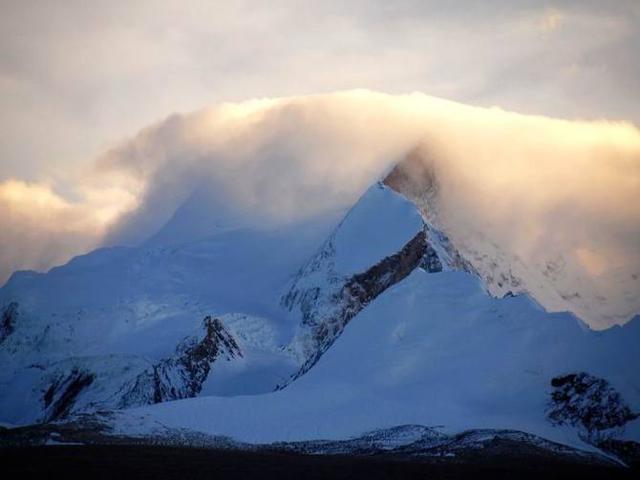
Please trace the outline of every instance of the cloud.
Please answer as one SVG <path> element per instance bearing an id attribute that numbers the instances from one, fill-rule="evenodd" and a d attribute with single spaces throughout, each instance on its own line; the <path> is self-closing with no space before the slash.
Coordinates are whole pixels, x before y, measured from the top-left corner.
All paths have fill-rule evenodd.
<path id="1" fill-rule="evenodd" d="M 562 25 L 565 19 L 565 15 L 560 11 L 556 9 L 548 9 L 544 14 L 540 24 L 543 31 L 548 32 L 552 32 L 559 29 Z"/>
<path id="2" fill-rule="evenodd" d="M 75 190 L 76 202 L 70 202 L 47 187 L 16 182 L 3 183 L 0 204 L 11 225 L 2 242 L 10 246 L 3 268 L 27 265 L 41 268 L 98 244 L 137 244 L 151 238 L 185 202 L 194 199 L 206 222 L 231 221 L 234 226 L 278 226 L 349 207 L 367 187 L 418 146 L 429 153 L 424 157 L 435 166 L 441 187 L 440 220 L 456 241 L 465 241 L 470 231 L 482 234 L 506 253 L 536 267 L 561 258 L 572 286 L 594 289 L 615 300 L 607 308 L 607 322 L 624 317 L 640 309 L 638 294 L 616 291 L 622 279 L 640 273 L 640 209 L 637 200 L 640 190 L 640 130 L 630 123 L 569 121 L 514 113 L 495 108 L 473 107 L 420 94 L 390 95 L 361 90 L 337 93 L 230 103 L 184 115 L 172 115 L 105 153 Z"/>
<path id="3" fill-rule="evenodd" d="M 79 199 L 75 202 L 71 202 L 57 193 L 47 184 L 29 183 L 17 180 L 8 180 L 0 183 L 0 217 L 2 221 L 0 232 L 0 282 L 4 282 L 12 272 L 21 269 L 46 270 L 52 266 L 64 263 L 77 254 L 84 253 L 98 246 L 109 224 L 125 210 L 132 207 L 133 197 L 113 187 L 97 188 L 87 185 L 78 189 Z"/>
<path id="4" fill-rule="evenodd" d="M 333 91 L 364 87 L 389 92 L 423 91 L 457 101 L 567 118 L 612 118 L 640 122 L 640 58 L 636 49 L 640 41 L 638 0 L 610 2 L 557 0 L 551 10 L 536 0 L 447 2 L 404 0 L 389 2 L 343 1 L 306 2 L 303 9 L 296 0 L 276 0 L 269 2 L 204 2 L 197 0 L 141 0 L 134 2 L 83 1 L 47 2 L 46 6 L 32 0 L 4 0 L 0 5 L 0 180 L 15 177 L 38 181 L 44 178 L 64 182 L 60 170 L 81 166 L 120 139 L 172 111 L 184 112 L 223 101 Z"/>

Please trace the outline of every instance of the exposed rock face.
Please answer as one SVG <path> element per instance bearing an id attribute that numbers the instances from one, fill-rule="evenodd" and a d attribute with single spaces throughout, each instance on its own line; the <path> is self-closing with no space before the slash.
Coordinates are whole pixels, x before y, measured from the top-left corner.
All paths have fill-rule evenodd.
<path id="1" fill-rule="evenodd" d="M 404 160 L 397 164 L 384 180 L 383 183 L 395 191 L 403 195 L 415 204 L 430 221 L 434 220 L 440 187 L 437 176 L 434 164 L 428 160 L 428 152 L 423 148 L 417 148 L 410 152 Z"/>
<path id="2" fill-rule="evenodd" d="M 397 164 L 384 180 L 384 184 L 401 194 L 414 203 L 430 226 L 436 226 L 440 229 L 444 227 L 441 216 L 441 187 L 435 165 L 429 158 L 429 153 L 425 147 L 419 147 L 410 152 L 402 161 Z M 440 235 L 444 237 L 440 243 L 446 245 L 452 256 L 451 262 L 453 268 L 469 272 L 481 278 L 489 293 L 497 297 L 502 297 L 508 292 L 522 293 L 526 289 L 521 278 L 514 271 L 510 263 L 520 261 L 506 257 L 495 244 L 478 232 L 473 232 L 477 242 L 481 239 L 483 244 L 487 243 L 487 251 L 476 251 L 458 240 L 458 244 L 454 247 L 449 238 L 439 230 L 433 229 Z M 422 267 L 429 271 L 436 271 L 429 268 L 437 268 L 437 263 L 431 267 L 427 261 Z M 464 257 L 460 254 L 462 250 Z"/>
<path id="3" fill-rule="evenodd" d="M 18 308 L 19 306 L 17 302 L 11 302 L 3 309 L 0 315 L 0 344 L 10 335 L 14 332 L 17 319 L 18 315 Z"/>
<path id="4" fill-rule="evenodd" d="M 229 360 L 242 356 L 239 346 L 219 319 L 208 317 L 203 320 L 202 334 L 186 338 L 179 343 L 173 355 L 149 366 L 149 362 L 141 359 L 131 363 L 111 363 L 114 359 L 110 357 L 79 357 L 73 359 L 73 365 L 62 363 L 47 366 L 36 366 L 42 370 L 42 388 L 40 423 L 57 420 L 82 411 L 94 411 L 103 409 L 131 407 L 196 396 L 201 390 L 214 362 L 222 359 Z"/>
<path id="5" fill-rule="evenodd" d="M 555 377 L 551 380 L 551 384 L 554 389 L 551 395 L 550 408 L 547 415 L 551 422 L 558 425 L 568 424 L 580 428 L 584 437 L 589 440 L 597 442 L 601 441 L 605 431 L 623 426 L 628 422 L 638 417 L 623 400 L 618 392 L 610 386 L 607 381 L 584 372 Z"/>
<path id="6" fill-rule="evenodd" d="M 442 262 L 441 262 L 435 249 L 431 245 L 427 244 L 423 257 L 420 263 L 420 267 L 426 271 L 430 273 L 435 273 L 439 272 L 443 270 Z"/>
<path id="7" fill-rule="evenodd" d="M 436 273 L 445 270 L 455 270 L 464 271 L 479 276 L 472 264 L 464 258 L 453 244 L 447 235 L 430 224 L 426 222 L 425 229 L 427 237 L 427 249 L 423 258 L 420 264 L 421 268 L 430 273 Z"/>
<path id="8" fill-rule="evenodd" d="M 420 231 L 397 253 L 385 258 L 364 272 L 354 275 L 347 280 L 327 298 L 323 298 L 324 291 L 317 285 L 304 290 L 299 289 L 297 282 L 283 298 L 282 304 L 290 310 L 297 306 L 302 313 L 302 324 L 309 328 L 307 334 L 313 346 L 309 355 L 298 372 L 289 380 L 292 381 L 307 372 L 340 335 L 348 322 L 374 299 L 391 286 L 408 276 L 421 262 L 427 250 L 426 236 L 424 231 Z M 330 243 L 318 256 L 315 260 L 319 264 L 331 255 L 333 249 Z M 329 285 L 338 279 L 334 279 Z"/>
<path id="9" fill-rule="evenodd" d="M 196 396 L 201 390 L 204 382 L 208 376 L 213 363 L 221 358 L 228 360 L 243 356 L 237 343 L 219 319 L 208 316 L 202 321 L 205 334 L 203 338 L 188 337 L 181 342 L 173 356 L 162 360 L 138 376 L 132 384 L 124 386 L 118 406 L 121 408 L 139 405 L 150 404 Z"/>
<path id="10" fill-rule="evenodd" d="M 348 322 L 377 297 L 390 287 L 401 281 L 417 268 L 433 273 L 449 270 L 462 270 L 475 273 L 473 267 L 463 258 L 444 233 L 432 226 L 411 202 L 402 193 L 380 183 L 369 191 L 336 229 L 320 250 L 299 272 L 290 288 L 281 300 L 281 304 L 288 312 L 297 312 L 300 316 L 300 327 L 291 348 L 300 358 L 301 367 L 280 389 L 308 371 L 341 334 Z M 380 235 L 380 230 L 393 223 L 395 215 L 404 215 L 415 220 L 405 225 L 404 235 L 407 240 L 403 246 L 386 246 L 378 252 L 377 260 L 372 259 L 370 265 L 358 265 L 359 270 L 344 271 L 339 259 L 341 252 L 344 259 L 344 251 L 355 254 L 354 249 L 367 249 L 370 239 Z M 361 232 L 361 244 L 345 245 L 341 243 L 341 232 L 350 228 L 354 224 L 360 224 L 364 215 L 366 219 L 366 227 Z M 384 182 L 398 188 L 411 179 L 404 169 L 413 167 L 404 163 L 394 169 Z M 378 199 L 385 200 L 377 205 L 378 210 L 363 212 L 358 210 L 358 206 L 374 204 Z M 427 170 L 421 173 L 435 182 L 434 172 Z M 418 168 L 423 164 L 418 160 L 414 167 Z M 398 208 L 391 216 L 389 208 Z"/>
<path id="11" fill-rule="evenodd" d="M 407 155 L 405 159 L 396 165 L 384 180 L 383 184 L 402 195 L 415 205 L 425 221 L 428 245 L 423 260 L 419 266 L 428 272 L 435 273 L 446 269 L 461 270 L 479 276 L 477 271 L 470 262 L 463 257 L 445 233 L 436 227 L 440 187 L 434 164 L 429 161 L 428 154 L 424 148 L 418 148 Z"/>
<path id="12" fill-rule="evenodd" d="M 43 421 L 51 421 L 63 418 L 70 412 L 76 400 L 83 390 L 93 383 L 95 376 L 93 373 L 82 370 L 74 369 L 65 375 L 61 375 L 54 379 L 44 393 L 42 399 L 44 406 L 44 416 Z"/>
<path id="13" fill-rule="evenodd" d="M 363 273 L 355 275 L 347 282 L 343 288 L 344 295 L 354 308 L 359 309 L 365 306 L 390 286 L 402 280 L 419 265 L 427 250 L 426 235 L 422 230 L 401 249 L 398 253 L 384 259 Z"/>

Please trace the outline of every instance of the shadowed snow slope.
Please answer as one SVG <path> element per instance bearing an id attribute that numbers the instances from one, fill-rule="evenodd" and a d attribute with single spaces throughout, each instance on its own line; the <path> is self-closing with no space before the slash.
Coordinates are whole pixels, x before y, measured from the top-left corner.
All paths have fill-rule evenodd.
<path id="1" fill-rule="evenodd" d="M 640 318 L 624 326 L 597 333 L 586 329 L 570 314 L 547 314 L 526 296 L 497 299 L 488 296 L 476 278 L 466 272 L 446 272 L 430 274 L 417 270 L 404 281 L 384 293 L 346 327 L 342 335 L 310 371 L 282 391 L 255 397 L 217 398 L 200 398 L 168 403 L 133 411 L 135 415 L 144 414 L 165 424 L 232 436 L 236 439 L 257 442 L 319 438 L 342 438 L 369 430 L 403 424 L 442 425 L 452 431 L 473 427 L 510 428 L 523 430 L 561 441 L 581 444 L 573 432 L 551 427 L 545 418 L 551 378 L 560 373 L 581 370 L 608 378 L 634 408 L 640 407 L 640 382 L 636 370 L 640 357 L 637 343 L 640 336 Z"/>
<path id="2" fill-rule="evenodd" d="M 19 273 L 0 292 L 4 331 L 0 346 L 0 420 L 15 423 L 44 421 L 75 413 L 135 406 L 115 417 L 122 433 L 144 433 L 147 424 L 188 429 L 248 442 L 338 439 L 400 425 L 440 426 L 450 433 L 472 428 L 513 429 L 584 447 L 576 428 L 553 425 L 547 418 L 553 378 L 581 371 L 608 381 L 635 413 L 640 407 L 639 349 L 640 319 L 596 333 L 570 313 L 548 313 L 527 295 L 496 298 L 487 293 L 486 278 L 466 261 L 446 234 L 427 222 L 410 201 L 379 182 L 372 186 L 330 235 L 335 216 L 270 230 L 248 229 L 225 222 L 198 230 L 205 237 L 187 242 L 179 233 L 198 197 L 188 199 L 184 209 L 173 218 L 153 241 L 142 247 L 99 250 L 45 274 Z M 626 434 L 639 441 L 634 423 Z M 200 394 L 195 398 L 148 404 Z"/>
<path id="3" fill-rule="evenodd" d="M 187 337 L 200 336 L 204 316 L 219 317 L 239 344 L 244 356 L 231 361 L 236 376 L 246 373 L 253 378 L 233 379 L 221 374 L 218 380 L 203 385 L 203 392 L 229 394 L 272 390 L 281 379 L 296 369 L 295 361 L 282 348 L 293 335 L 295 327 L 281 312 L 278 301 L 281 290 L 292 275 L 322 241 L 336 220 L 335 215 L 285 228 L 266 230 L 244 229 L 226 230 L 200 240 L 167 246 L 102 249 L 76 259 L 45 274 L 18 272 L 0 291 L 0 311 L 16 311 L 11 316 L 11 332 L 0 344 L 0 418 L 17 423 L 39 420 L 45 403 L 42 396 L 51 384 L 68 378 L 74 370 L 96 375 L 93 381 L 80 392 L 87 401 L 74 403 L 81 410 L 100 404 L 117 405 L 118 392 L 124 383 L 162 359 L 173 356 L 178 345 Z M 259 373 L 250 375 L 253 368 Z"/>
<path id="4" fill-rule="evenodd" d="M 304 338 L 300 317 L 281 308 L 280 297 L 293 279 L 319 290 L 326 303 L 319 306 L 332 308 L 334 288 L 343 288 L 350 279 L 396 253 L 424 227 L 420 215 L 412 204 L 392 190 L 376 184 L 366 193 L 320 249 L 322 260 L 319 275 L 294 274 L 326 237 L 330 228 L 338 222 L 335 214 L 276 229 L 244 229 L 225 221 L 188 232 L 190 237 L 200 238 L 186 243 L 181 226 L 194 223 L 192 213 L 203 191 L 190 198 L 154 239 L 142 247 L 102 249 L 78 258 L 45 274 L 19 272 L 0 290 L 3 324 L 0 358 L 5 367 L 0 374 L 0 418 L 15 423 L 51 420 L 51 403 L 61 403 L 54 416 L 103 408 L 133 406 L 187 396 L 255 394 L 271 391 L 298 371 L 305 358 L 295 354 L 297 349 L 320 356 L 317 344 Z M 195 362 L 186 357 L 184 345 L 197 345 L 203 340 L 202 320 L 209 315 L 221 320 L 221 330 L 238 344 L 239 354 Z M 414 269 L 420 260 L 419 254 L 397 279 L 390 270 L 368 301 Z"/>

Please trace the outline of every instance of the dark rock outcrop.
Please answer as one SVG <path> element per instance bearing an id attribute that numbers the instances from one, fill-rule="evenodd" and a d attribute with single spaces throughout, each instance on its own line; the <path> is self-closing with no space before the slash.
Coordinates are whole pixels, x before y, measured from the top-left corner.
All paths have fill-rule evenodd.
<path id="1" fill-rule="evenodd" d="M 386 186 L 403 195 L 412 202 L 432 221 L 431 215 L 434 213 L 433 208 L 437 206 L 438 196 L 441 187 L 439 183 L 434 163 L 429 158 L 429 154 L 424 145 L 413 150 L 400 162 L 393 168 L 383 181 Z"/>
<path id="2" fill-rule="evenodd" d="M 426 271 L 430 273 L 435 273 L 443 271 L 443 266 L 441 261 L 435 249 L 429 244 L 426 244 L 425 252 L 419 266 Z"/>
<path id="3" fill-rule="evenodd" d="M 42 400 L 44 405 L 44 421 L 51 421 L 63 418 L 68 415 L 76 400 L 82 391 L 92 384 L 95 378 L 94 374 L 88 371 L 73 368 L 68 374 L 59 376 L 53 380 L 43 394 Z"/>
<path id="4" fill-rule="evenodd" d="M 11 302 L 3 308 L 2 312 L 0 315 L 0 344 L 4 342 L 6 338 L 13 333 L 15 329 L 15 325 L 19 314 L 18 311 L 19 304 L 16 302 Z"/>
<path id="5" fill-rule="evenodd" d="M 439 224 L 438 219 L 439 196 L 441 188 L 434 163 L 429 158 L 429 153 L 424 146 L 420 146 L 409 153 L 402 161 L 397 164 L 385 178 L 382 183 L 412 202 L 426 221 L 425 227 L 427 234 L 427 249 L 420 265 L 424 270 L 430 273 L 436 273 L 448 268 L 467 272 L 480 277 L 472 263 L 462 256 L 457 248 L 443 231 L 435 227 Z M 432 246 L 439 245 L 439 252 Z"/>
<path id="6" fill-rule="evenodd" d="M 160 361 L 149 369 L 139 375 L 132 384 L 127 385 L 119 395 L 118 407 L 122 408 L 139 405 L 160 403 L 166 401 L 194 397 L 201 391 L 203 383 L 208 377 L 212 364 L 221 358 L 228 360 L 243 356 L 237 343 L 219 319 L 208 316 L 203 321 L 204 334 L 203 338 L 189 337 L 184 339 L 178 346 L 174 355 Z"/>
<path id="7" fill-rule="evenodd" d="M 398 251 L 392 252 L 362 272 L 341 274 L 335 264 L 338 250 L 342 246 L 337 243 L 338 233 L 343 226 L 341 223 L 315 256 L 300 270 L 286 294 L 282 297 L 281 305 L 290 312 L 297 310 L 301 315 L 300 327 L 292 348 L 301 360 L 301 368 L 283 384 L 276 388 L 282 388 L 308 371 L 341 334 L 348 322 L 384 291 L 401 281 L 417 268 L 433 273 L 449 270 L 461 270 L 477 274 L 471 264 L 464 259 L 446 235 L 428 222 L 423 221 L 421 226 L 417 226 L 413 237 Z M 422 211 L 427 207 L 416 203 L 419 199 L 429 198 L 434 201 L 439 189 L 434 170 L 422 161 L 421 152 L 416 152 L 395 167 L 385 180 L 376 186 L 382 190 L 393 190 L 413 203 L 412 208 Z M 351 215 L 347 215 L 343 223 L 349 221 Z M 418 195 L 425 192 L 425 187 L 430 195 Z M 373 230 L 370 235 L 378 235 Z"/>
<path id="8" fill-rule="evenodd" d="M 348 322 L 373 300 L 387 289 L 405 278 L 420 265 L 427 250 L 426 234 L 422 229 L 397 253 L 383 259 L 364 272 L 352 276 L 330 297 L 327 311 L 318 307 L 318 301 L 322 293 L 320 288 L 316 286 L 300 291 L 294 286 L 283 299 L 283 305 L 290 310 L 297 305 L 303 314 L 302 323 L 311 329 L 311 337 L 314 344 L 313 352 L 306 360 L 298 372 L 291 377 L 289 383 L 307 372 L 340 335 Z M 322 252 L 320 257 L 326 253 Z"/>
<path id="9" fill-rule="evenodd" d="M 621 396 L 607 381 L 584 372 L 580 372 L 555 377 L 550 381 L 553 388 L 547 416 L 552 423 L 558 425 L 569 425 L 579 428 L 583 437 L 588 440 L 595 443 L 601 442 L 609 430 L 624 426 L 628 422 L 637 418 L 639 414 L 633 412 L 629 406 L 624 402 Z"/>
<path id="10" fill-rule="evenodd" d="M 343 287 L 343 296 L 355 308 L 362 308 L 392 285 L 396 284 L 410 274 L 415 268 L 419 266 L 427 249 L 425 231 L 420 231 L 397 253 L 382 260 L 363 273 L 354 275 Z"/>

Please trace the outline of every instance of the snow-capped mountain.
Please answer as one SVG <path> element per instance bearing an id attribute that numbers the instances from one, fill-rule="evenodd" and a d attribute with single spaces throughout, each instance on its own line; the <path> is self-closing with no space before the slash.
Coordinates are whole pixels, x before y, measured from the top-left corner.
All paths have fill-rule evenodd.
<path id="1" fill-rule="evenodd" d="M 523 260 L 517 255 L 503 251 L 495 240 L 465 224 L 463 229 L 449 221 L 446 209 L 440 199 L 441 187 L 435 164 L 419 148 L 409 153 L 391 172 L 385 179 L 386 184 L 413 202 L 429 223 L 447 231 L 461 254 L 472 266 L 491 295 L 501 297 L 510 293 L 525 293 L 531 296 L 549 311 L 570 311 L 585 319 L 597 318 L 610 325 L 623 324 L 638 313 L 637 293 L 640 289 L 640 274 L 625 275 L 615 271 L 600 275 L 598 284 L 594 284 L 594 278 L 584 278 L 569 274 L 572 270 L 567 267 L 567 259 L 561 255 L 545 256 L 535 262 Z M 615 291 L 604 286 L 615 285 Z M 606 276 L 611 277 L 611 281 L 606 281 Z"/>
<path id="2" fill-rule="evenodd" d="M 79 411 L 136 406 L 203 394 L 229 395 L 267 392 L 283 386 L 309 369 L 339 335 L 347 322 L 386 289 L 404 278 L 422 263 L 429 269 L 447 268 L 450 248 L 443 234 L 427 227 L 411 203 L 393 191 L 379 184 L 372 187 L 313 255 L 311 248 L 326 234 L 325 219 L 276 231 L 228 229 L 192 243 L 164 242 L 164 246 L 99 250 L 43 275 L 29 272 L 17 273 L 2 290 L 4 336 L 0 352 L 9 367 L 1 378 L 9 394 L 0 399 L 8 421 L 23 422 L 50 420 Z M 214 322 L 223 339 L 224 355 L 206 355 L 196 363 L 189 360 L 189 350 L 211 339 L 211 333 L 203 333 L 207 323 Z M 165 238 L 172 236 L 170 226 L 177 221 L 175 216 L 162 231 Z M 366 245 L 358 243 L 361 234 L 369 239 Z"/>
<path id="3" fill-rule="evenodd" d="M 226 224 L 220 228 L 195 228 L 202 236 L 190 240 L 176 233 L 193 214 L 193 196 L 158 234 L 140 247 L 101 249 L 45 273 L 19 272 L 0 290 L 0 358 L 4 367 L 0 377 L 0 421 L 16 425 L 55 420 L 77 421 L 77 414 L 104 415 L 104 411 L 120 411 L 104 420 L 112 431 L 132 435 L 155 435 L 158 427 L 247 443 L 338 441 L 410 424 L 432 439 L 429 450 L 469 431 L 510 431 L 505 438 L 532 439 L 521 432 L 590 451 L 607 441 L 640 441 L 640 380 L 635 366 L 640 364 L 640 318 L 602 332 L 593 331 L 571 313 L 549 313 L 523 291 L 538 292 L 513 262 L 497 253 L 476 255 L 447 235 L 437 211 L 438 187 L 434 172 L 426 169 L 411 177 L 403 163 L 381 182 L 370 187 L 342 220 L 334 216 L 269 230 Z M 549 291 L 557 291 L 554 283 L 539 277 Z"/>
<path id="4" fill-rule="evenodd" d="M 297 378 L 307 372 L 340 335 L 348 322 L 386 290 L 404 279 L 419 267 L 429 272 L 437 272 L 459 268 L 469 271 L 472 267 L 463 261 L 444 234 L 423 221 L 415 207 L 404 198 L 380 183 L 368 190 L 331 235 L 321 248 L 297 274 L 290 288 L 282 298 L 282 307 L 296 315 L 298 328 L 292 347 L 303 361 L 303 365 L 293 378 Z"/>
<path id="5" fill-rule="evenodd" d="M 180 357 L 184 346 L 205 337 L 204 321 L 208 317 L 213 318 L 236 344 L 242 355 L 225 355 L 217 374 L 202 377 L 202 393 L 229 394 L 267 392 L 297 369 L 296 359 L 285 348 L 295 328 L 278 307 L 280 291 L 295 270 L 310 256 L 327 232 L 326 218 L 272 231 L 242 229 L 223 232 L 194 242 L 168 245 L 102 249 L 78 258 L 45 274 L 30 272 L 17 272 L 0 291 L 3 332 L 0 354 L 4 368 L 0 376 L 0 411 L 4 420 L 15 423 L 26 423 L 48 418 L 45 394 L 52 384 L 75 388 L 76 371 L 92 379 L 79 382 L 85 386 L 75 395 L 69 412 L 132 404 L 121 396 L 132 383 L 163 362 Z M 138 395 L 140 401 L 153 400 L 154 395 Z M 181 390 L 181 384 L 166 387 Z"/>

